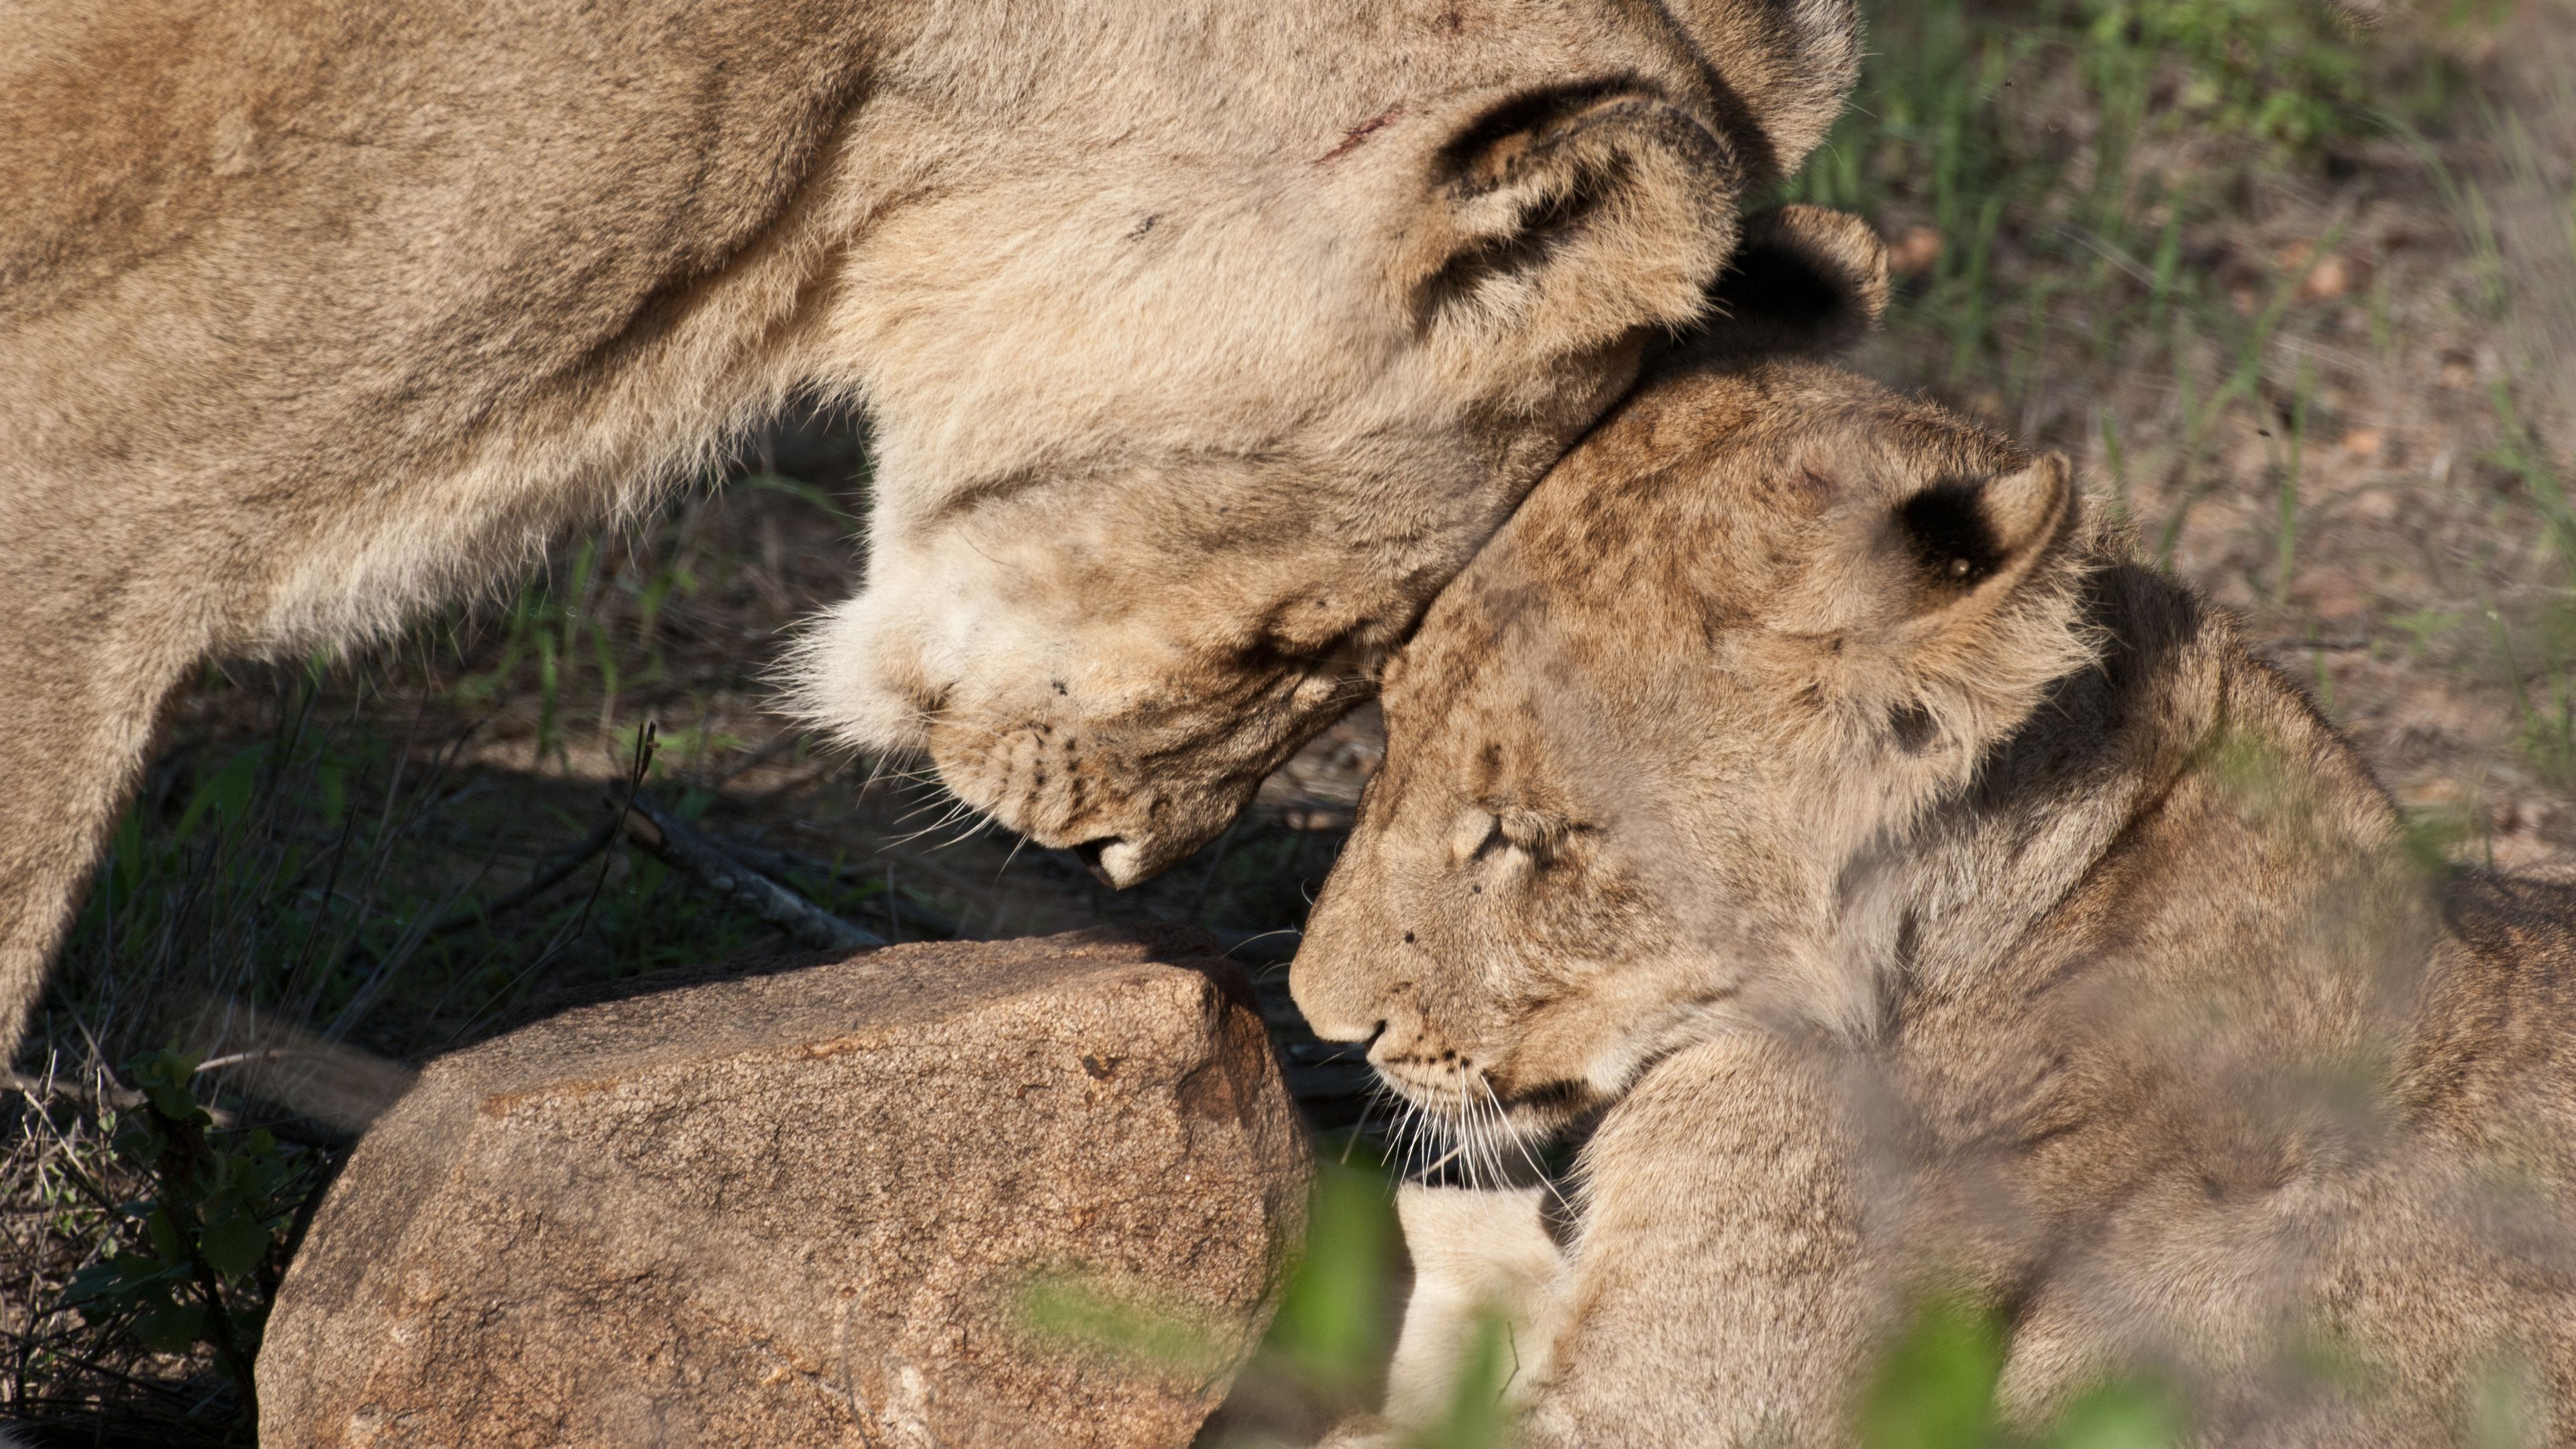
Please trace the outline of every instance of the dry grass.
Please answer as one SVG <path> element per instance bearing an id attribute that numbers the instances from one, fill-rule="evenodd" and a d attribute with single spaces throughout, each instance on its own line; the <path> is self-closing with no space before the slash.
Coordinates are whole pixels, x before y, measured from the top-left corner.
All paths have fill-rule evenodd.
<path id="1" fill-rule="evenodd" d="M 2037 35 L 1957 7 L 1909 7 L 1879 27 L 1884 64 L 1831 161 L 1810 173 L 1807 194 L 1871 213 L 1910 272 L 1890 327 L 1862 364 L 2076 456 L 2105 503 L 2134 520 L 2142 547 L 2249 621 L 2275 661 L 2305 677 L 2411 810 L 2447 820 L 2463 854 L 2517 868 L 2562 864 L 2576 843 L 2568 594 L 2575 541 L 2562 491 L 2576 415 L 2568 362 L 2576 359 L 2576 94 L 2568 78 L 2576 14 L 2559 0 L 2468 11 L 2388 8 L 2374 37 L 2279 28 L 2296 7 L 2193 0 L 2161 9 L 2166 27 L 2249 14 L 2269 25 L 2212 48 L 2232 58 L 2212 69 L 2174 66 L 2171 34 L 2132 34 L 2145 8 L 2099 3 L 2059 8 L 2091 24 Z M 2307 116 L 2284 99 L 2302 85 L 2336 103 Z M 2283 106 L 2268 132 L 2248 106 Z"/>
<path id="2" fill-rule="evenodd" d="M 150 1174 L 112 1150 L 113 1114 L 103 1124 L 96 1103 L 118 1089 L 94 1068 L 29 1072 L 0 1105 L 0 1181 L 8 1190 L 0 1205 L 0 1397 L 12 1416 L 43 1420 L 89 1420 L 103 1445 L 170 1446 L 220 1443 L 235 1414 L 235 1399 L 208 1349 L 186 1354 L 151 1352 L 95 1328 L 60 1303 L 73 1278 L 117 1248 L 125 1222 L 124 1205 L 151 1196 Z"/>

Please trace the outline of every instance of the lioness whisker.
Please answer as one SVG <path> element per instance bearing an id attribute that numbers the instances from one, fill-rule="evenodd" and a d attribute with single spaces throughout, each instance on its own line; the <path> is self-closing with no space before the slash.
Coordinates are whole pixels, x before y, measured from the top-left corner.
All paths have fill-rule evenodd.
<path id="1" fill-rule="evenodd" d="M 933 847 L 934 850 L 946 850 L 961 844 L 993 828 L 997 823 L 993 816 L 983 810 L 970 808 L 965 813 L 968 818 L 968 824 L 946 840 Z"/>
<path id="2" fill-rule="evenodd" d="M 952 813 L 963 805 L 962 801 L 942 790 L 898 817 L 897 824 L 905 824 L 934 810 Z"/>
<path id="3" fill-rule="evenodd" d="M 962 800 L 957 802 L 936 820 L 891 842 L 891 848 L 904 847 L 952 826 L 974 808 Z"/>

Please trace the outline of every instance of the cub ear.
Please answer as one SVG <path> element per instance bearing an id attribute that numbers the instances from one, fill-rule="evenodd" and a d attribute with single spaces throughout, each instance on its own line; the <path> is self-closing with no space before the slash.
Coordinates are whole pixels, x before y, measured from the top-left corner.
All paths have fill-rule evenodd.
<path id="1" fill-rule="evenodd" d="M 1891 510 L 1895 537 L 1909 573 L 1911 612 L 1918 615 L 1947 610 L 1970 599 L 2001 597 L 2070 534 L 2077 510 L 2069 463 L 2062 455 L 2049 452 L 2017 472 L 1989 477 L 1944 477 L 1903 499 Z"/>
<path id="2" fill-rule="evenodd" d="M 1830 353 L 1851 344 L 1881 320 L 1889 295 L 1886 251 L 1875 231 L 1857 216 L 1823 207 L 1795 203 L 1746 218 L 1740 245 L 1715 290 L 1707 324 L 1710 350 L 1732 354 Z"/>

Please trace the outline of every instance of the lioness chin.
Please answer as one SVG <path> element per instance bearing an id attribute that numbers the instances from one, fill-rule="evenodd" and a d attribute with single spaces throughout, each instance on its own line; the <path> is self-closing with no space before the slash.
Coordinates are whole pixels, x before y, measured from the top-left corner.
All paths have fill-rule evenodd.
<path id="1" fill-rule="evenodd" d="M 2576 1051 L 2576 899 L 2560 888 L 2430 865 L 2365 767 L 2294 686 L 2248 653 L 2231 623 L 2082 516 L 2066 464 L 1822 365 L 1739 351 L 1658 378 L 1558 466 L 1432 610 L 1385 676 L 1389 751 L 1293 968 L 1296 1000 L 1324 1038 L 1363 1042 L 1386 1083 L 1460 1147 L 1446 1170 L 1482 1188 L 1408 1186 L 1403 1210 L 1422 1271 L 1389 1405 L 1399 1422 L 1446 1403 L 1444 1333 L 1486 1299 L 1517 1320 L 1524 1446 L 1850 1443 L 1855 1392 L 1912 1300 L 1937 1291 L 1983 1304 L 2009 1325 L 2004 1410 L 2034 1425 L 2107 1377 L 2143 1373 L 2174 1387 L 2199 1444 L 2433 1445 L 2468 1441 L 2505 1401 L 2514 1444 L 2576 1436 Z M 1564 1131 L 1585 1132 L 1563 1251 L 1542 1231 L 1542 1189 L 1506 1186 L 1525 1148 Z M 1813 279 L 1869 311 L 1880 274 L 1843 232 Z M 1748 273 L 1798 264 L 1796 246 L 1747 254 Z"/>

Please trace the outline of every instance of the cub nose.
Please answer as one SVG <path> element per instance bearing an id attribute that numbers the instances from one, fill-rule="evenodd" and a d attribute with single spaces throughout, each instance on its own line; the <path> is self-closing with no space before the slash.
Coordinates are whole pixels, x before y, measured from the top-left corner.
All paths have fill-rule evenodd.
<path id="1" fill-rule="evenodd" d="M 1410 988 L 1394 938 L 1383 893 L 1370 878 L 1373 855 L 1370 837 L 1355 834 L 1327 881 L 1309 917 L 1290 969 L 1291 997 L 1319 1039 L 1341 1042 L 1371 1041 L 1386 1031 L 1390 1016 Z"/>
<path id="2" fill-rule="evenodd" d="M 1374 1042 L 1383 1037 L 1387 1027 L 1380 995 L 1368 973 L 1337 966 L 1326 953 L 1317 951 L 1311 926 L 1290 966 L 1290 996 L 1318 1039 L 1337 1042 Z"/>

